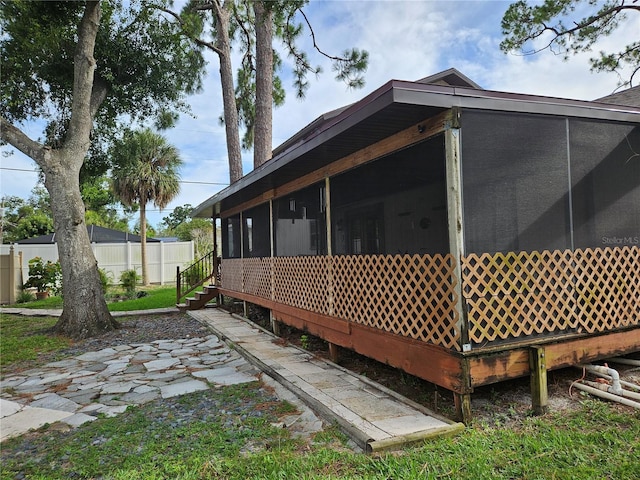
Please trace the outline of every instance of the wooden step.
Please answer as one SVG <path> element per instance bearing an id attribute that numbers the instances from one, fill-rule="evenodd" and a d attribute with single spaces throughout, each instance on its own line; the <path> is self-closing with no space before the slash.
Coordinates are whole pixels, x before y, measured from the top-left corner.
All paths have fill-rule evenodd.
<path id="1" fill-rule="evenodd" d="M 196 292 L 193 297 L 189 297 L 185 298 L 185 303 L 180 305 L 184 305 L 184 310 L 179 306 L 178 307 L 182 311 L 187 310 L 194 310 L 203 308 L 205 305 L 218 296 L 218 289 L 214 286 L 205 286 L 202 292 Z"/>

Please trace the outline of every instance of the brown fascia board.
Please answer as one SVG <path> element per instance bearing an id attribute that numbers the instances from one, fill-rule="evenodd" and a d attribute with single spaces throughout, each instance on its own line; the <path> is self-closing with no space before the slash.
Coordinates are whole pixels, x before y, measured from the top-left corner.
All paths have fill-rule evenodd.
<path id="1" fill-rule="evenodd" d="M 640 123 L 640 108 L 635 107 L 578 100 L 457 87 L 423 84 L 405 81 L 391 80 L 359 101 L 347 107 L 339 113 L 324 121 L 320 121 L 321 116 L 275 150 L 279 153 L 269 161 L 249 173 L 233 184 L 214 195 L 193 210 L 193 216 L 206 218 L 219 213 L 219 202 L 233 195 L 249 185 L 272 174 L 282 166 L 298 158 L 377 112 L 394 103 L 399 103 L 447 108 L 457 107 L 475 109 L 524 113 L 530 113 Z M 307 129 L 309 134 L 300 135 Z"/>

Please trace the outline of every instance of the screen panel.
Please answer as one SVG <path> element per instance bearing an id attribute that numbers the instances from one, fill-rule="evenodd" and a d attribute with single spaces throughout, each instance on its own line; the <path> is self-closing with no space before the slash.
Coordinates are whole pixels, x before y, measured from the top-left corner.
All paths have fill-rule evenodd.
<path id="1" fill-rule="evenodd" d="M 534 115 L 464 110 L 462 114 L 462 161 L 465 249 L 467 253 L 494 253 L 498 252 L 566 249 L 571 247 L 570 232 L 567 127 L 565 119 Z"/>
<path id="2" fill-rule="evenodd" d="M 640 245 L 640 127 L 632 125 L 573 119 L 570 122 L 570 143 L 574 236 L 575 248 L 587 248 Z"/>

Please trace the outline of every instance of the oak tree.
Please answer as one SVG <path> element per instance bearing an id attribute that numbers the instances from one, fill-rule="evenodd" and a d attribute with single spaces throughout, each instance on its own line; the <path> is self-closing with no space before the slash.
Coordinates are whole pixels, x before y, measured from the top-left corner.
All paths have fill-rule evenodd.
<path id="1" fill-rule="evenodd" d="M 97 137 L 117 131 L 123 121 L 127 123 L 154 118 L 172 118 L 176 111 L 186 111 L 183 95 L 200 89 L 204 61 L 198 48 L 176 32 L 174 25 L 158 15 L 146 0 L 133 0 L 129 2 L 35 2 L 10 0 L 0 2 L 2 81 L 0 85 L 0 138 L 34 160 L 44 174 L 44 184 L 50 195 L 60 263 L 62 267 L 64 296 L 63 312 L 56 326 L 57 331 L 75 338 L 85 338 L 114 328 L 118 325 L 109 312 L 104 298 L 97 266 L 86 230 L 84 205 L 81 198 L 79 176 Z M 33 139 L 20 128 L 23 122 L 38 121 L 46 123 L 42 139 Z"/>

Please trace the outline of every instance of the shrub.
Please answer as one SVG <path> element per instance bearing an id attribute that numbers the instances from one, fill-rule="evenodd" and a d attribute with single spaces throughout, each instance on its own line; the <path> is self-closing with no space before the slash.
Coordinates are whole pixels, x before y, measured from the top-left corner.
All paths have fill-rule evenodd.
<path id="1" fill-rule="evenodd" d="M 120 276 L 120 282 L 125 290 L 126 296 L 131 299 L 135 298 L 136 293 L 135 290 L 137 284 L 141 278 L 134 269 L 123 271 Z"/>
<path id="2" fill-rule="evenodd" d="M 33 301 L 37 298 L 30 292 L 24 290 L 19 293 L 16 299 L 16 303 L 28 303 Z"/>
<path id="3" fill-rule="evenodd" d="M 36 288 L 37 292 L 45 292 L 54 289 L 57 294 L 60 290 L 61 286 L 62 274 L 60 263 L 48 261 L 44 263 L 41 257 L 36 257 L 28 261 L 29 269 L 29 279 L 23 286 L 28 288 L 32 287 Z"/>
<path id="4" fill-rule="evenodd" d="M 98 269 L 101 283 L 103 292 L 103 294 L 106 294 L 108 289 L 111 284 L 111 273 L 106 271 L 106 270 L 100 268 Z"/>

